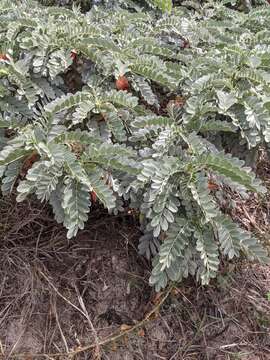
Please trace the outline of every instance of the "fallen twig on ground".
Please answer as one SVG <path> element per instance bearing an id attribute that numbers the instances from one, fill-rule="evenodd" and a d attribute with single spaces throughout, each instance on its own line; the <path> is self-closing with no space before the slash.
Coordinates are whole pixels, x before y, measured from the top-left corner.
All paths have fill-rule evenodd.
<path id="1" fill-rule="evenodd" d="M 43 353 L 31 354 L 24 353 L 18 354 L 13 354 L 9 359 L 16 359 L 20 358 L 23 359 L 29 358 L 29 354 L 33 359 L 40 358 L 45 358 L 49 359 L 58 357 L 65 357 L 70 359 L 76 355 L 80 353 L 93 350 L 117 341 L 126 336 L 132 333 L 136 330 L 142 327 L 150 320 L 153 315 L 157 313 L 162 305 L 166 300 L 170 294 L 175 285 L 171 284 L 162 294 L 159 301 L 153 308 L 144 318 L 144 319 L 138 322 L 133 326 L 124 331 L 118 331 L 97 343 L 94 343 L 79 347 L 76 350 L 64 353 L 42 354 Z M 68 303 L 74 307 L 81 313 L 85 316 L 84 312 L 73 304 L 67 299 L 65 299 Z M 57 293 L 59 295 L 63 298 L 63 297 L 56 288 L 54 285 L 53 288 Z M 4 355 L 0 355 L 0 359 L 4 359 Z"/>

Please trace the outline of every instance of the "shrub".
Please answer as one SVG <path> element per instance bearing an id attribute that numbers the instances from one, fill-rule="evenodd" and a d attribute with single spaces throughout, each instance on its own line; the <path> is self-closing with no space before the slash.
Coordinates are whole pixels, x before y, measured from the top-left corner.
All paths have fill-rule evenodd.
<path id="1" fill-rule="evenodd" d="M 0 147 L 0 169 L 3 195 L 9 193 L 16 187 L 18 202 L 33 194 L 40 200 L 51 204 L 56 220 L 68 229 L 67 235 L 70 239 L 84 226 L 93 202 L 98 201 L 114 214 L 127 208 L 138 209 L 143 234 L 139 246 L 140 252 L 153 260 L 153 270 L 150 281 L 158 290 L 166 285 L 168 280 L 179 281 L 190 274 L 205 284 L 217 275 L 221 254 L 231 260 L 243 253 L 251 259 L 267 261 L 266 253 L 254 237 L 242 229 L 221 209 L 220 199 L 229 195 L 227 189 L 246 196 L 249 191 L 262 193 L 266 190 L 245 163 L 232 155 L 234 143 L 241 143 L 246 154 L 270 141 L 269 109 L 270 11 L 266 4 L 253 8 L 246 13 L 227 8 L 219 2 L 207 2 L 202 6 L 189 2 L 171 9 L 171 1 L 153 1 L 162 11 L 141 11 L 140 3 L 128 2 L 129 8 L 115 9 L 95 6 L 84 15 L 77 8 L 45 7 L 33 1 L 15 2 L 0 0 L 0 16 L 2 21 L 0 67 Z"/>

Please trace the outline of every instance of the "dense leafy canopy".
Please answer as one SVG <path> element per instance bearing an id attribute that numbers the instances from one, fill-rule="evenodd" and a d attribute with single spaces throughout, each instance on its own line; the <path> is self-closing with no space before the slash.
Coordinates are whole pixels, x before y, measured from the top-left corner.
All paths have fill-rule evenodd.
<path id="1" fill-rule="evenodd" d="M 231 259 L 243 253 L 254 260 L 267 261 L 266 253 L 254 237 L 234 223 L 230 217 L 222 212 L 219 201 L 229 189 L 243 196 L 249 191 L 264 193 L 264 187 L 243 161 L 260 146 L 268 147 L 270 139 L 270 6 L 261 0 L 258 7 L 249 7 L 242 12 L 226 6 L 222 2 L 209 1 L 200 6 L 198 2 L 185 2 L 180 6 L 172 7 L 172 2 L 164 0 L 140 2 L 126 1 L 113 2 L 108 6 L 94 6 L 84 15 L 78 7 L 48 7 L 31 0 L 19 1 L 0 0 L 0 161 L 3 194 L 9 194 L 16 186 L 19 202 L 34 193 L 40 201 L 48 201 L 52 206 L 56 220 L 68 229 L 67 237 L 72 238 L 84 226 L 93 201 L 97 199 L 112 213 L 128 208 L 139 209 L 143 235 L 139 246 L 140 252 L 153 260 L 153 271 L 150 281 L 158 290 L 166 285 L 169 280 L 178 281 L 192 273 L 205 285 L 217 274 L 221 253 Z M 117 79 L 125 82 L 125 88 L 114 84 Z"/>

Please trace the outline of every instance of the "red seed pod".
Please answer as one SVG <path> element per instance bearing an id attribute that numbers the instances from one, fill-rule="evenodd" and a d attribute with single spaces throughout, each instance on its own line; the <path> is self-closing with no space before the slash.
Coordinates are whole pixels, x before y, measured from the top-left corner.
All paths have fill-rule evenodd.
<path id="1" fill-rule="evenodd" d="M 117 90 L 128 90 L 129 88 L 129 83 L 126 77 L 124 76 L 120 76 L 116 81 L 116 86 Z"/>
<path id="2" fill-rule="evenodd" d="M 38 161 L 40 157 L 38 153 L 36 151 L 32 151 L 34 152 L 28 157 L 24 160 L 20 173 L 20 177 L 23 178 L 25 177 L 29 169 L 31 169 L 34 163 Z"/>
<path id="3" fill-rule="evenodd" d="M 219 189 L 219 185 L 214 182 L 210 180 L 208 182 L 208 188 L 211 192 L 213 190 L 217 190 Z"/>
<path id="4" fill-rule="evenodd" d="M 72 61 L 76 60 L 77 56 L 77 54 L 76 50 L 72 50 L 70 54 L 70 57 L 74 60 Z"/>
<path id="5" fill-rule="evenodd" d="M 91 193 L 91 199 L 93 203 L 96 203 L 97 199 L 97 196 L 95 192 L 93 191 L 91 191 L 90 195 Z"/>
<path id="6" fill-rule="evenodd" d="M 9 61 L 9 57 L 5 54 L 1 54 L 0 52 L 0 62 L 1 60 L 5 61 Z"/>

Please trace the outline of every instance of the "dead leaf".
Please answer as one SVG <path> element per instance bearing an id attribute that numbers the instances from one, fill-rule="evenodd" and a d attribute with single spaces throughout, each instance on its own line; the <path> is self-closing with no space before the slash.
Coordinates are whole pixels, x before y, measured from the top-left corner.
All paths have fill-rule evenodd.
<path id="1" fill-rule="evenodd" d="M 154 303 L 152 304 L 156 304 L 154 305 L 158 304 L 162 295 L 162 293 L 160 292 L 156 294 L 155 295 L 155 296 L 152 302 Z"/>
<path id="2" fill-rule="evenodd" d="M 177 296 L 182 293 L 181 292 L 179 289 L 175 288 L 173 288 L 171 292 L 171 293 L 173 296 Z"/>
<path id="3" fill-rule="evenodd" d="M 123 341 L 125 345 L 128 345 L 128 341 L 129 339 L 127 335 L 124 335 L 123 337 Z"/>
<path id="4" fill-rule="evenodd" d="M 120 331 L 123 332 L 128 330 L 132 328 L 132 326 L 126 324 L 122 324 L 120 327 Z"/>
<path id="5" fill-rule="evenodd" d="M 117 345 L 116 341 L 113 341 L 111 344 L 111 350 L 115 352 L 116 350 L 117 352 Z"/>

